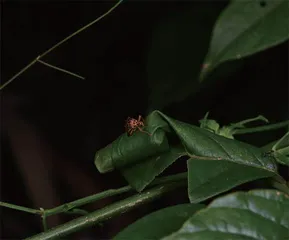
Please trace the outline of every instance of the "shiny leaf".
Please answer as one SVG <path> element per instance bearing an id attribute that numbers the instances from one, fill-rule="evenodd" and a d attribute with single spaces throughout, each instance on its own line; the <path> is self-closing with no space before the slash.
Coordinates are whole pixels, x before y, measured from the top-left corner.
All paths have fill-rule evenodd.
<path id="1" fill-rule="evenodd" d="M 100 150 L 96 153 L 95 163 L 100 172 L 116 169 L 120 170 L 130 185 L 134 187 L 137 191 L 141 191 L 149 184 L 161 173 L 175 161 L 183 156 L 189 157 L 188 164 L 188 173 L 189 197 L 192 202 L 198 202 L 220 193 L 228 190 L 237 185 L 256 179 L 278 175 L 274 156 L 266 155 L 261 149 L 239 141 L 226 138 L 201 128 L 173 119 L 158 111 L 153 111 L 146 119 L 146 129 L 152 136 L 139 131 L 129 138 L 124 134 L 111 144 L 105 148 Z"/>
<path id="2" fill-rule="evenodd" d="M 205 205 L 199 204 L 181 204 L 179 205 L 173 206 L 162 209 L 152 213 L 138 220 L 123 230 L 114 237 L 113 240 L 136 240 L 134 239 L 143 240 L 149 240 L 159 239 L 178 230 L 187 219 L 197 211 L 205 207 Z"/>
<path id="3" fill-rule="evenodd" d="M 193 240 L 215 240 L 220 239 L 243 240 L 250 240 L 254 239 L 263 240 L 284 240 L 289 238 L 289 196 L 281 192 L 273 190 L 254 190 L 247 193 L 241 192 L 233 193 L 215 200 L 205 209 L 201 210 L 195 214 L 188 220 L 184 224 L 178 231 L 162 239 L 167 240 L 173 239 L 176 240 L 180 239 L 184 240 L 188 239 Z"/>
<path id="4" fill-rule="evenodd" d="M 225 10 L 220 15 L 215 25 L 210 45 L 209 51 L 204 62 L 205 68 L 204 67 L 199 78 L 202 80 L 220 64 L 226 61 L 240 59 L 246 57 L 274 46 L 288 40 L 289 36 L 288 26 L 289 18 L 289 5 L 287 0 L 263 0 L 247 1 L 233 0 Z"/>

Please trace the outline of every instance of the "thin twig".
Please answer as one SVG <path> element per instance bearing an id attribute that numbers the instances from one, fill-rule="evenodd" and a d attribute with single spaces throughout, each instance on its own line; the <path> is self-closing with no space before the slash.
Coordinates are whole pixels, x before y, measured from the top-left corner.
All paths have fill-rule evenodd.
<path id="1" fill-rule="evenodd" d="M 139 206 L 152 201 L 162 196 L 167 193 L 187 184 L 185 180 L 177 182 L 162 185 L 135 195 L 126 199 L 112 204 L 99 210 L 82 217 L 80 217 L 64 224 L 48 230 L 32 237 L 27 239 L 34 240 L 42 240 L 55 239 L 62 238 L 72 233 L 97 224 L 115 216 L 119 215 L 130 210 L 134 209 Z"/>
<path id="2" fill-rule="evenodd" d="M 245 134 L 259 132 L 267 131 L 287 127 L 289 126 L 289 121 L 284 121 L 279 123 L 273 124 L 269 124 L 264 126 L 254 127 L 253 128 L 237 129 L 235 130 L 234 134 Z"/>
<path id="3" fill-rule="evenodd" d="M 276 150 L 278 146 L 279 145 L 283 142 L 287 142 L 288 144 L 288 140 L 285 141 L 286 137 L 287 139 L 289 135 L 289 131 L 281 138 L 280 138 L 272 148 L 273 151 L 277 151 Z M 282 147 L 286 149 L 287 148 L 289 147 Z"/>
<path id="4" fill-rule="evenodd" d="M 109 197 L 117 195 L 133 190 L 133 189 L 130 185 L 117 189 L 110 189 L 93 195 L 64 204 L 54 208 L 45 210 L 46 209 L 41 208 L 38 210 L 24 207 L 8 203 L 0 202 L 0 206 L 22 211 L 30 213 L 37 214 L 41 215 L 44 232 L 48 231 L 46 219 L 50 216 L 62 213 L 66 213 L 71 214 L 73 209 L 77 210 L 76 213 L 80 213 L 83 215 L 85 211 L 84 210 L 76 209 L 77 207 L 81 206 Z M 157 186 L 170 183 L 174 184 L 175 183 L 186 182 L 187 176 L 187 172 L 181 173 L 169 176 L 158 178 L 153 181 L 149 186 Z"/>
<path id="5" fill-rule="evenodd" d="M 39 59 L 37 60 L 40 64 L 41 63 L 44 65 L 59 71 L 73 76 L 84 80 L 85 78 L 77 74 L 73 73 L 69 71 L 55 66 L 47 63 Z"/>
<path id="6" fill-rule="evenodd" d="M 129 185 L 116 189 L 110 189 L 96 194 L 79 199 L 75 200 L 75 201 L 63 204 L 54 208 L 45 210 L 45 214 L 47 217 L 50 216 L 62 213 L 66 213 L 73 209 L 77 208 L 102 199 L 122 194 L 133 190 L 133 188 Z M 151 184 L 151 186 L 159 185 L 160 184 L 174 182 L 186 179 L 187 177 L 187 173 L 179 173 L 181 174 L 177 174 L 169 176 L 158 178 L 154 180 Z"/>
<path id="7" fill-rule="evenodd" d="M 48 227 L 47 229 L 47 224 L 46 217 L 47 217 L 44 209 L 42 208 L 40 208 L 41 212 L 42 224 L 44 232 L 45 231 L 47 231 Z"/>
<path id="8" fill-rule="evenodd" d="M 35 59 L 22 69 L 10 79 L 2 85 L 0 86 L 0 90 L 1 90 L 9 84 L 15 79 L 22 74 L 33 65 L 37 62 L 37 58 Z"/>
<path id="9" fill-rule="evenodd" d="M 267 120 L 264 116 L 261 115 L 257 116 L 257 117 L 244 120 L 237 123 L 232 124 L 235 125 L 237 125 L 242 126 L 249 123 L 259 121 L 265 121 L 267 123 L 269 122 L 268 119 Z"/>
<path id="10" fill-rule="evenodd" d="M 126 186 L 118 189 L 110 189 L 103 192 L 99 193 L 83 198 L 76 200 L 72 202 L 61 205 L 51 209 L 45 210 L 46 216 L 49 216 L 61 213 L 63 213 L 67 212 L 72 209 L 91 203 L 105 198 L 121 194 L 129 191 L 133 189 L 129 186 Z"/>
<path id="11" fill-rule="evenodd" d="M 6 207 L 8 208 L 26 212 L 36 214 L 38 214 L 42 216 L 45 215 L 46 217 L 62 213 L 66 213 L 70 211 L 71 210 L 90 203 L 106 198 L 122 194 L 130 191 L 134 189 L 132 187 L 128 185 L 117 189 L 110 189 L 96 194 L 79 199 L 56 207 L 51 209 L 46 209 L 40 208 L 40 210 L 33 209 L 20 206 L 8 203 L 2 202 L 0 202 L 0 206 Z M 158 178 L 153 181 L 150 185 L 151 186 L 155 186 L 161 184 L 175 182 L 187 179 L 187 173 L 185 172 L 186 173 L 181 173 L 169 176 Z"/>
<path id="12" fill-rule="evenodd" d="M 102 19 L 103 18 L 109 14 L 117 7 L 118 7 L 123 0 L 119 0 L 116 4 L 105 13 L 96 19 L 78 30 L 62 40 L 46 51 L 37 57 L 20 71 L 11 78 L 6 82 L 2 85 L 0 86 L 0 90 L 1 90 L 22 74 L 32 66 L 38 61 L 52 51 L 67 41 L 73 37 L 86 29 Z M 78 74 L 74 74 L 70 72 L 68 73 L 71 75 L 77 76 L 76 75 Z M 57 67 L 53 67 L 58 70 Z"/>
<path id="13" fill-rule="evenodd" d="M 5 207 L 12 209 L 13 209 L 25 212 L 34 214 L 38 214 L 41 215 L 42 213 L 42 211 L 40 210 L 29 208 L 21 206 L 19 206 L 14 204 L 2 202 L 0 202 L 0 206 Z"/>

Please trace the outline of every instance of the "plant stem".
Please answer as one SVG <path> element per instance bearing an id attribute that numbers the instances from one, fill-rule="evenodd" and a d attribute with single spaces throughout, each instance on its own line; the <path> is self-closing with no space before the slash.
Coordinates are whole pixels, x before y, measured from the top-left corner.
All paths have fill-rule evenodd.
<path id="1" fill-rule="evenodd" d="M 238 125 L 242 126 L 248 123 L 257 121 L 261 120 L 259 121 L 265 121 L 267 123 L 269 122 L 266 118 L 261 115 L 257 116 L 257 117 L 244 120 L 237 123 L 234 123 L 234 125 Z"/>
<path id="2" fill-rule="evenodd" d="M 69 214 L 74 212 L 69 210 L 76 210 L 74 213 L 77 213 L 83 215 L 85 214 L 85 211 L 80 209 L 76 209 L 77 207 L 94 202 L 98 200 L 117 195 L 133 190 L 132 186 L 127 186 L 117 189 L 112 189 L 102 192 L 80 199 L 74 201 L 69 203 L 64 204 L 54 208 L 45 210 L 46 209 L 41 208 L 38 210 L 24 207 L 8 203 L 0 202 L 0 206 L 6 207 L 34 214 L 38 214 L 41 215 L 43 228 L 46 233 L 47 230 L 46 218 L 52 215 L 63 213 L 67 213 Z M 187 179 L 187 172 L 177 174 L 156 179 L 149 186 L 161 185 L 159 184 L 179 182 Z"/>
<path id="3" fill-rule="evenodd" d="M 73 209 L 65 213 L 67 214 L 76 215 L 85 215 L 89 213 L 88 211 L 82 209 L 76 208 Z"/>
<path id="4" fill-rule="evenodd" d="M 40 64 L 41 63 L 44 65 L 59 71 L 62 72 L 67 73 L 65 74 L 71 75 L 78 78 L 82 79 L 86 79 L 85 78 L 79 75 L 69 71 L 55 66 L 47 63 L 39 59 L 37 60 Z"/>
<path id="5" fill-rule="evenodd" d="M 186 181 L 177 182 L 168 184 L 162 185 L 135 195 L 126 199 L 110 205 L 99 210 L 82 217 L 76 219 L 51 229 L 47 231 L 31 237 L 30 240 L 45 240 L 59 238 L 66 236 L 72 233 L 94 225 L 98 223 L 131 210 L 141 205 L 152 201 L 162 196 L 166 193 L 178 188 L 178 187 L 186 185 Z"/>
<path id="6" fill-rule="evenodd" d="M 72 209 L 100 200 L 105 198 L 110 197 L 134 190 L 131 186 L 125 186 L 118 189 L 110 189 L 93 195 L 76 200 L 72 202 L 61 205 L 51 209 L 47 209 L 47 210 L 41 208 L 40 210 L 33 209 L 12 204 L 8 203 L 0 202 L 0 206 L 6 207 L 30 213 L 37 214 L 47 217 L 53 215 L 55 215 L 61 213 L 65 213 Z M 187 173 L 185 172 L 186 173 L 181 173 L 169 176 L 158 178 L 153 181 L 150 185 L 151 186 L 167 183 L 175 182 L 188 179 L 187 178 Z"/>
<path id="7" fill-rule="evenodd" d="M 37 57 L 20 71 L 11 78 L 6 82 L 2 85 L 0 86 L 0 90 L 1 90 L 9 84 L 15 79 L 22 74 L 27 70 L 33 65 L 46 55 L 64 43 L 73 37 L 86 29 L 102 19 L 103 18 L 112 12 L 123 0 L 119 0 L 116 4 L 105 13 L 96 19 L 78 30 L 62 40 L 43 53 Z M 69 72 L 70 75 L 78 75 L 76 74 Z M 60 70 L 58 68 L 54 66 L 55 69 Z"/>
<path id="8" fill-rule="evenodd" d="M 118 189 L 110 189 L 103 192 L 99 193 L 83 198 L 76 200 L 72 202 L 61 205 L 51 209 L 45 210 L 46 217 L 47 216 L 49 216 L 57 214 L 66 212 L 74 208 L 76 208 L 105 198 L 121 194 L 129 191 L 133 189 L 129 186 L 126 186 Z"/>
<path id="9" fill-rule="evenodd" d="M 127 186 L 117 189 L 110 189 L 90 196 L 73 201 L 74 202 L 67 203 L 51 209 L 45 210 L 45 216 L 49 216 L 61 213 L 63 213 L 67 212 L 72 209 L 75 208 L 94 202 L 105 198 L 110 197 L 134 190 L 131 186 Z M 179 181 L 181 180 L 185 180 L 187 177 L 187 173 L 179 173 L 181 174 L 177 174 L 170 176 L 164 177 L 157 179 L 151 183 L 151 186 L 159 185 L 160 184 Z"/>
<path id="10" fill-rule="evenodd" d="M 6 82 L 2 85 L 0 86 L 0 90 L 1 90 L 9 84 L 15 79 L 22 74 L 27 70 L 33 65 L 37 62 L 37 58 L 35 59 L 27 65 L 16 74 Z"/>
<path id="11" fill-rule="evenodd" d="M 289 121 L 288 120 L 279 123 L 266 125 L 265 126 L 253 127 L 254 128 L 237 129 L 235 130 L 234 134 L 243 134 L 259 132 L 273 130 L 281 128 L 288 127 L 289 123 Z"/>
<path id="12" fill-rule="evenodd" d="M 282 142 L 284 142 L 288 143 L 289 135 L 289 130 L 284 136 L 277 141 L 277 142 L 272 148 L 273 151 L 277 151 L 276 150 L 278 146 L 279 144 L 280 146 Z M 285 146 L 284 148 L 286 148 Z"/>
<path id="13" fill-rule="evenodd" d="M 55 45 L 42 54 L 42 57 L 49 53 L 67 41 L 73 37 L 86 29 L 102 19 L 103 18 L 107 16 L 109 14 L 116 8 L 120 5 L 123 0 L 119 0 L 115 5 L 102 15 L 93 21 L 81 28 L 67 37 L 61 41 L 59 42 Z"/>
<path id="14" fill-rule="evenodd" d="M 25 212 L 34 214 L 38 214 L 41 215 L 42 213 L 42 211 L 40 210 L 29 208 L 25 207 L 12 204 L 3 202 L 0 202 L 0 206 L 6 207 L 12 209 L 13 209 Z"/>
<path id="15" fill-rule="evenodd" d="M 40 209 L 42 213 L 42 217 L 41 215 L 42 221 L 43 231 L 47 231 L 48 228 L 47 227 L 46 214 L 44 209 L 42 208 L 40 208 Z"/>

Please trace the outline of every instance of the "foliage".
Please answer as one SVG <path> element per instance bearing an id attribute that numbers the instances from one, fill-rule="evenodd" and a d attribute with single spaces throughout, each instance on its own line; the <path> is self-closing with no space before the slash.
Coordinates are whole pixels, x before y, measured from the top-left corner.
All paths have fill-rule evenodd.
<path id="1" fill-rule="evenodd" d="M 158 111 L 154 111 L 146 118 L 147 126 L 146 130 L 153 135 L 149 136 L 141 132 L 129 137 L 125 134 L 121 135 L 118 139 L 105 148 L 96 153 L 95 164 L 100 172 L 105 172 L 115 168 L 120 170 L 131 186 L 132 186 L 138 191 L 142 191 L 155 177 L 161 173 L 176 160 L 183 156 L 189 157 L 187 162 L 188 168 L 188 177 L 189 197 L 192 202 L 198 202 L 220 193 L 240 184 L 257 179 L 277 175 L 277 169 L 274 157 L 265 155 L 262 150 L 253 146 L 212 133 L 204 129 L 178 121 L 169 117 Z M 179 138 L 172 144 L 169 139 Z"/>
<path id="2" fill-rule="evenodd" d="M 205 205 L 199 204 L 180 204 L 175 206 L 167 207 L 152 213 L 138 220 L 125 229 L 116 236 L 115 235 L 114 240 L 129 239 L 138 239 L 142 240 L 151 239 L 159 239 L 172 233 L 178 230 L 188 218 L 192 215 L 197 211 L 205 207 Z"/>
<path id="3" fill-rule="evenodd" d="M 247 192 L 238 192 L 226 195 L 215 200 L 205 208 L 198 204 L 179 205 L 172 207 L 163 209 L 146 216 L 128 227 L 117 235 L 114 240 L 126 239 L 160 239 L 166 240 L 173 239 L 191 239 L 195 240 L 200 239 L 258 239 L 285 239 L 288 237 L 289 223 L 289 196 L 275 190 L 267 190 L 255 190 Z M 189 211 L 189 207 L 193 211 L 190 217 L 186 217 Z M 174 232 L 174 228 L 178 228 L 178 230 Z M 165 226 L 159 228 L 160 224 Z M 166 228 L 168 224 L 171 228 Z M 180 228 L 179 225 L 184 222 Z"/>
<path id="4" fill-rule="evenodd" d="M 273 190 L 254 190 L 247 193 L 243 192 L 238 192 L 216 199 L 205 209 L 198 212 L 188 219 L 178 231 L 167 237 L 163 238 L 168 240 L 171 239 L 284 239 L 288 238 L 289 222 L 289 197 L 283 193 Z"/>

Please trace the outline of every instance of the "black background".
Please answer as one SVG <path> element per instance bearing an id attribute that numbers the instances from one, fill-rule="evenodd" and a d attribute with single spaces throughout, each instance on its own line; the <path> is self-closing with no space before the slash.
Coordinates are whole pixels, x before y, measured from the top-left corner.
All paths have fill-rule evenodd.
<path id="1" fill-rule="evenodd" d="M 85 80 L 75 78 L 37 63 L 2 91 L 1 98 L 1 200 L 34 208 L 48 208 L 110 188 L 120 187 L 126 184 L 122 177 L 116 172 L 100 175 L 93 164 L 94 153 L 124 132 L 124 120 L 129 116 L 133 117 L 146 112 L 148 107 L 148 95 L 150 91 L 146 82 L 147 53 L 150 47 L 153 29 L 163 14 L 167 14 L 194 5 L 195 2 L 157 1 L 130 1 L 122 4 L 113 13 L 56 49 L 42 60 L 84 76 Z M 243 59 L 244 65 L 229 79 L 222 80 L 206 89 L 180 103 L 174 103 L 163 109 L 165 113 L 175 118 L 196 124 L 209 109 L 212 118 L 223 124 L 235 122 L 261 114 L 265 116 L 273 123 L 288 119 L 288 42 Z M 102 14 L 114 4 L 112 1 L 60 2 L 34 1 L 5 1 L 1 6 L 1 80 L 2 84 L 37 56 L 70 34 Z M 180 192 L 179 196 L 170 196 L 151 205 L 124 215 L 88 230 L 74 235 L 75 239 L 90 234 L 94 239 L 109 238 L 128 224 L 151 210 L 178 202 L 187 202 L 186 196 Z M 25 213 L 3 208 L 1 212 L 1 239 L 18 239 L 30 236 L 41 231 L 41 223 L 38 217 Z M 243 136 L 239 139 L 261 146 L 280 137 L 285 132 L 279 131 Z M 50 227 L 72 218 L 62 215 L 59 219 L 51 217 Z M 89 210 L 100 208 L 113 200 L 106 200 L 88 207 Z M 51 191 L 38 188 L 47 177 Z M 39 162 L 43 163 L 42 170 L 38 167 Z M 223 8 L 227 2 L 220 2 Z M 177 170 L 185 166 L 176 166 Z"/>

